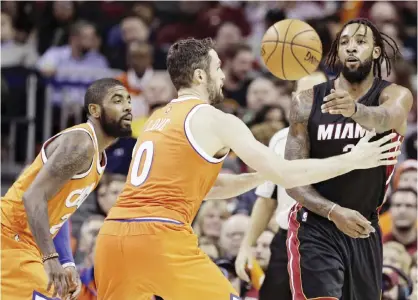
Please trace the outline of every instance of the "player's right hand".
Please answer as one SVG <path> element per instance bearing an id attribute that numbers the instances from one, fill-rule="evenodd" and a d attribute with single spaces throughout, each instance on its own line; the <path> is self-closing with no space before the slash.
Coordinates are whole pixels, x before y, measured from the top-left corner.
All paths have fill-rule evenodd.
<path id="1" fill-rule="evenodd" d="M 250 246 L 242 244 L 240 248 L 239 252 L 235 261 L 235 266 L 236 272 L 239 278 L 247 282 L 251 282 L 249 276 L 247 272 L 247 269 L 251 269 L 252 259 L 252 249 Z"/>
<path id="2" fill-rule="evenodd" d="M 396 137 L 396 133 L 392 133 L 387 135 L 376 141 L 370 142 L 371 138 L 373 138 L 376 134 L 375 130 L 366 132 L 366 134 L 351 151 L 351 153 L 356 169 L 366 169 L 384 165 L 395 165 L 397 162 L 396 157 L 400 155 L 401 151 L 388 152 L 401 145 L 400 141 L 393 142 L 389 142 L 395 137 Z"/>
<path id="3" fill-rule="evenodd" d="M 345 234 L 353 238 L 368 238 L 370 235 L 370 233 L 374 233 L 376 230 L 366 218 L 361 214 L 357 211 L 336 205 L 330 214 L 330 219 L 333 221 L 337 228 Z"/>
<path id="4" fill-rule="evenodd" d="M 64 269 L 58 259 L 59 258 L 52 258 L 54 259 L 49 259 L 44 262 L 44 268 L 46 273 L 48 277 L 48 282 L 47 291 L 49 292 L 53 285 L 54 290 L 52 298 L 55 298 L 58 294 L 61 298 L 65 298 L 69 292 L 70 283 Z"/>

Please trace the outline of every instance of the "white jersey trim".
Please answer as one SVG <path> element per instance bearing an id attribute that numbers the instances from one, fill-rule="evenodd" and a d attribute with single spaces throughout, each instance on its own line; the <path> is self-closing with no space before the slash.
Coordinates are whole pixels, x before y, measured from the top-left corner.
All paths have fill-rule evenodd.
<path id="1" fill-rule="evenodd" d="M 189 100 L 198 100 L 200 99 L 194 96 L 182 96 L 184 97 L 180 97 L 176 99 L 174 99 L 170 102 L 174 103 L 181 102 Z"/>
<path id="2" fill-rule="evenodd" d="M 46 155 L 45 146 L 46 146 L 56 138 L 62 135 L 63 134 L 73 131 L 83 131 L 87 133 L 90 137 L 94 145 L 95 143 L 94 139 L 93 137 L 89 131 L 83 128 L 75 128 L 73 129 L 65 130 L 65 131 L 58 134 L 52 137 L 46 141 L 43 145 L 41 149 L 41 157 L 44 164 L 46 163 L 48 159 Z M 74 175 L 71 179 L 80 179 L 86 177 L 91 171 L 93 166 L 94 160 L 94 156 L 93 159 L 89 168 L 86 172 L 79 174 Z"/>
<path id="3" fill-rule="evenodd" d="M 190 121 L 193 116 L 197 111 L 199 109 L 206 106 L 209 106 L 209 104 L 199 104 L 194 107 L 191 110 L 188 114 L 185 120 L 185 133 L 187 138 L 189 142 L 193 148 L 200 156 L 206 160 L 211 163 L 219 163 L 223 161 L 227 156 L 229 152 L 224 156 L 221 158 L 215 158 L 205 152 L 198 144 L 194 138 L 191 131 L 190 125 Z"/>
<path id="4" fill-rule="evenodd" d="M 96 159 L 97 170 L 100 175 L 103 173 L 106 167 L 107 163 L 107 158 L 106 153 L 104 150 L 102 154 L 103 154 L 104 165 L 102 166 L 101 167 L 101 162 L 100 155 L 98 147 L 98 142 L 94 127 L 93 126 L 90 122 L 87 122 L 87 123 L 90 127 L 93 133 L 94 139 L 94 143 L 97 155 L 97 161 Z"/>

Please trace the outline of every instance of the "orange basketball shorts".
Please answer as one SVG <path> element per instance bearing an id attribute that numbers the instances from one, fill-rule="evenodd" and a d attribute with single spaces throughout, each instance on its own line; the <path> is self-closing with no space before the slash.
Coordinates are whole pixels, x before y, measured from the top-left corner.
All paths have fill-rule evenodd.
<path id="1" fill-rule="evenodd" d="M 39 251 L 31 243 L 15 233 L 10 229 L 2 225 L 1 226 L 1 300 L 40 300 L 51 299 L 52 291 L 48 292 L 46 291 L 48 280 L 41 260 Z"/>
<path id="2" fill-rule="evenodd" d="M 141 218 L 133 220 L 107 220 L 101 229 L 97 241 L 95 259 L 95 277 L 98 295 L 98 300 L 119 300 L 142 299 L 151 300 L 153 295 L 157 295 L 166 300 L 231 300 L 239 299 L 238 294 L 227 279 L 209 257 L 198 248 L 198 241 L 190 226 L 173 220 L 156 220 L 152 218 Z"/>

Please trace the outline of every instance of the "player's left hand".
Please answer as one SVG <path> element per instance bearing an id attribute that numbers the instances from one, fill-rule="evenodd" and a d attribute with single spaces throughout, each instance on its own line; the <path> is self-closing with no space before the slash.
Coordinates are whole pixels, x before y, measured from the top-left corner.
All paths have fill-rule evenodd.
<path id="1" fill-rule="evenodd" d="M 81 287 L 82 285 L 79 274 L 78 273 L 75 267 L 71 266 L 69 266 L 65 268 L 65 272 L 68 279 L 68 280 L 71 284 L 69 288 L 69 296 L 64 300 L 73 300 L 77 299 L 81 291 Z"/>
<path id="2" fill-rule="evenodd" d="M 349 95 L 349 93 L 343 90 L 336 90 L 332 89 L 330 94 L 323 98 L 324 104 L 321 105 L 321 109 L 322 113 L 336 114 L 340 114 L 345 117 L 349 117 L 353 116 L 356 111 L 356 103 L 354 99 Z"/>

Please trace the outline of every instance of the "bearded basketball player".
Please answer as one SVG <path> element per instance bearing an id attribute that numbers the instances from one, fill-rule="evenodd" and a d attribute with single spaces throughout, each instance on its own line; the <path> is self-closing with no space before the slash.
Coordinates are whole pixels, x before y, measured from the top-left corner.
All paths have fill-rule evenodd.
<path id="1" fill-rule="evenodd" d="M 198 247 L 198 240 L 192 229 L 191 225 L 203 199 L 225 199 L 241 194 L 268 179 L 287 188 L 314 183 L 344 174 L 357 168 L 368 168 L 395 163 L 386 159 L 400 152 L 381 154 L 399 144 L 395 142 L 381 146 L 395 136 L 385 137 L 377 142 L 368 143 L 374 134 L 370 133 L 350 152 L 336 157 L 324 159 L 289 161 L 279 157 L 270 149 L 257 141 L 242 121 L 232 115 L 226 114 L 212 106 L 222 100 L 222 88 L 225 77 L 221 68 L 221 62 L 210 39 L 201 40 L 187 39 L 174 43 L 168 51 L 167 66 L 171 79 L 178 92 L 178 98 L 153 113 L 148 120 L 136 144 L 126 184 L 115 205 L 111 210 L 98 236 L 96 250 L 95 273 L 99 300 L 149 299 L 155 294 L 166 300 L 206 300 L 239 299 L 238 294 L 217 266 Z M 231 148 L 244 162 L 260 173 L 236 175 L 219 175 L 222 163 Z"/>
<path id="2" fill-rule="evenodd" d="M 1 299 L 7 300 L 50 299 L 58 294 L 63 298 L 68 296 L 74 300 L 77 295 L 77 289 L 73 289 L 74 280 L 78 275 L 75 269 L 68 241 L 53 242 L 53 237 L 67 224 L 70 217 L 96 187 L 106 167 L 106 155 L 104 151 L 119 137 L 131 136 L 131 100 L 127 91 L 118 80 L 107 78 L 93 82 L 88 88 L 85 95 L 85 108 L 88 113 L 88 122 L 65 130 L 46 141 L 33 163 L 23 172 L 1 200 Z M 69 254 L 72 258 L 64 260 L 63 256 Z"/>
<path id="3" fill-rule="evenodd" d="M 378 213 L 393 171 L 393 166 L 381 166 L 363 170 L 357 170 L 313 185 L 288 189 L 287 193 L 299 203 L 294 206 L 290 216 L 287 245 L 289 262 L 288 268 L 294 300 L 313 299 L 375 300 L 381 298 L 382 280 L 382 238 L 378 223 Z M 385 62 L 389 73 L 391 69 L 391 61 L 388 52 L 392 46 L 396 55 L 397 46 L 390 38 L 379 32 L 371 22 L 365 19 L 355 19 L 345 24 L 333 43 L 326 62 L 338 75 L 335 80 L 320 84 L 311 89 L 299 93 L 293 101 L 290 116 L 290 126 L 285 153 L 285 159 L 326 158 L 345 153 L 350 153 L 356 143 L 370 130 L 374 129 L 377 133 L 376 139 L 395 133 L 393 140 L 402 141 L 407 125 L 407 116 L 412 104 L 412 93 L 404 87 L 382 80 L 381 65 Z M 367 218 L 368 226 L 359 222 L 360 218 Z"/>

